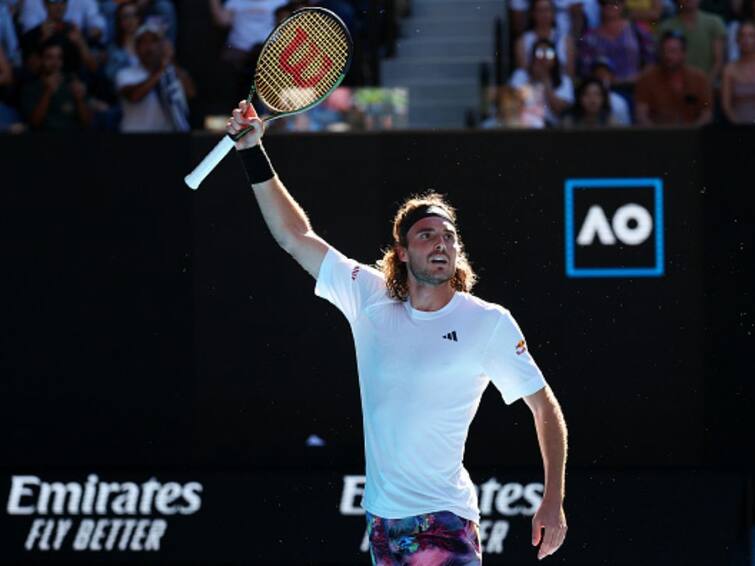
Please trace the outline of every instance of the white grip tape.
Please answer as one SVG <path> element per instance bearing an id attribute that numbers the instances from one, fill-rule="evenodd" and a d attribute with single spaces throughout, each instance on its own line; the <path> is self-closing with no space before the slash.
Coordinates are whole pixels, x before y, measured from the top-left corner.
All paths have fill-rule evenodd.
<path id="1" fill-rule="evenodd" d="M 230 137 L 226 135 L 220 141 L 197 166 L 190 174 L 185 177 L 185 182 L 191 189 L 196 190 L 202 182 L 234 147 L 235 143 Z"/>

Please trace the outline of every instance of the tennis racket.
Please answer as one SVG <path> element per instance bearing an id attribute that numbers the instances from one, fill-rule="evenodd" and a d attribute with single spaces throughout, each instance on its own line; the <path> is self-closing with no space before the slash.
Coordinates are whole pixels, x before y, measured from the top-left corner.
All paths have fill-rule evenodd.
<path id="1" fill-rule="evenodd" d="M 256 66 L 254 80 L 247 99 L 250 103 L 255 92 L 263 103 L 270 109 L 271 114 L 262 119 L 266 122 L 303 112 L 319 104 L 340 84 L 349 68 L 353 53 L 353 44 L 348 30 L 340 18 L 330 11 L 319 7 L 298 9 L 272 31 L 261 50 Z M 186 184 L 195 191 L 204 179 L 220 162 L 233 147 L 236 142 L 252 129 L 248 128 L 233 136 L 226 135 L 185 179 Z"/>

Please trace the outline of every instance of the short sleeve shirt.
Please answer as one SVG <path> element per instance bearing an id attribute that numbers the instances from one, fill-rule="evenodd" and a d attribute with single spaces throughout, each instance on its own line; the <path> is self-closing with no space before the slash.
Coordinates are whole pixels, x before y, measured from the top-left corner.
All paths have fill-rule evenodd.
<path id="1" fill-rule="evenodd" d="M 726 40 L 726 29 L 723 20 L 717 15 L 700 11 L 698 15 L 697 24 L 694 28 L 688 28 L 677 15 L 660 24 L 660 35 L 667 31 L 675 31 L 683 34 L 686 39 L 687 46 L 686 51 L 686 60 L 688 64 L 701 70 L 708 75 L 714 66 L 714 58 L 713 45 L 715 40 Z"/>
<path id="2" fill-rule="evenodd" d="M 367 472 L 363 507 L 372 514 L 386 518 L 399 518 L 445 510 L 479 523 L 479 510 L 474 486 L 462 462 L 467 433 L 484 391 L 490 381 L 498 388 L 507 404 L 545 387 L 545 380 L 530 354 L 520 330 L 510 313 L 501 306 L 486 302 L 468 293 L 456 292 L 449 303 L 437 311 L 417 311 L 408 303 L 389 298 L 382 273 L 330 249 L 320 268 L 315 293 L 338 307 L 350 323 L 355 344 L 363 413 Z"/>

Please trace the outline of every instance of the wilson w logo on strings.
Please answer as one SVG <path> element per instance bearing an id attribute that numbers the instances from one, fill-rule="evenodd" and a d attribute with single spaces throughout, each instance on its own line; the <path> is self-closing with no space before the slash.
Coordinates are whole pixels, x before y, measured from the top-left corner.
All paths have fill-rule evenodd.
<path id="1" fill-rule="evenodd" d="M 281 70 L 289 74 L 296 85 L 301 88 L 311 88 L 319 83 L 333 67 L 333 61 L 319 46 L 309 39 L 307 32 L 300 28 L 296 28 L 294 37 L 283 50 L 278 59 Z M 301 48 L 306 50 L 303 56 L 296 61 L 293 60 Z M 320 57 L 319 68 L 315 70 L 310 68 Z M 309 76 L 304 76 L 305 71 L 309 71 Z"/>

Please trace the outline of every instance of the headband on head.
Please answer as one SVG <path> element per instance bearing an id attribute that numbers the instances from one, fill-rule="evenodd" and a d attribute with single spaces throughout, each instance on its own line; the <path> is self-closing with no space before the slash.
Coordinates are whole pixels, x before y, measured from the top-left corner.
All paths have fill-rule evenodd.
<path id="1" fill-rule="evenodd" d="M 414 224 L 426 217 L 439 217 L 444 219 L 454 225 L 453 220 L 446 210 L 436 205 L 422 205 L 409 212 L 402 220 L 398 228 L 400 242 L 405 242 L 408 232 Z"/>

